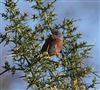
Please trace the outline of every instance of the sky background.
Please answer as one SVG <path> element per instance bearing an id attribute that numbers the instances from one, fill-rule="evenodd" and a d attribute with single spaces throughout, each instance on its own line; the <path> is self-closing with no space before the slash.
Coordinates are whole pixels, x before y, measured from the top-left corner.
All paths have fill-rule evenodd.
<path id="1" fill-rule="evenodd" d="M 76 24 L 78 27 L 78 31 L 83 33 L 82 40 L 88 41 L 89 44 L 93 44 L 95 45 L 91 52 L 91 56 L 94 57 L 90 59 L 88 63 L 92 65 L 93 68 L 94 66 L 94 70 L 98 71 L 98 72 L 100 76 L 100 0 L 57 0 L 57 2 L 55 4 L 55 11 L 58 16 L 57 15 L 57 19 L 56 23 L 60 23 L 64 18 L 72 18 L 78 20 L 76 19 L 81 19 Z M 26 86 L 26 83 L 22 80 L 18 78 L 20 76 L 21 72 L 19 72 L 14 76 L 12 77 L 10 73 L 7 73 L 2 76 L 0 76 L 0 90 L 25 90 Z M 0 47 L 0 71 L 2 71 L 1 68 L 5 60 L 9 60 L 12 59 L 7 56 L 8 52 L 8 47 L 3 47 L 3 44 L 1 44 Z M 25 3 L 24 0 L 19 0 L 18 5 L 19 9 L 22 11 L 28 12 L 30 14 L 34 12 L 30 9 L 29 10 L 30 6 L 29 3 Z M 0 19 L 0 32 L 3 32 L 5 27 L 7 23 L 8 24 L 7 22 Z M 0 12 L 3 12 L 5 9 L 4 5 L 0 3 Z M 34 24 L 33 26 L 32 21 L 29 21 L 28 24 L 33 28 L 34 28 Z M 98 85 L 96 90 L 100 90 L 100 85 Z M 0 1 L 4 1 L 5 0 L 0 0 Z M 12 47 L 11 44 L 10 47 Z M 92 90 L 94 89 L 89 89 Z M 49 1 L 51 0 L 47 0 Z M 37 23 L 36 21 L 35 23 Z"/>

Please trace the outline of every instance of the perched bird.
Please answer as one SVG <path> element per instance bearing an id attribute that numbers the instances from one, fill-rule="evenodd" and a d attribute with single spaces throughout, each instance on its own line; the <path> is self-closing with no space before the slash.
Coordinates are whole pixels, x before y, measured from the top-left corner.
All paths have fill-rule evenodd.
<path id="1" fill-rule="evenodd" d="M 46 40 L 41 50 L 41 52 L 43 52 L 47 51 L 49 55 L 59 55 L 61 50 L 62 50 L 63 44 L 63 37 L 62 33 L 57 30 L 54 30 L 50 33 L 52 33 Z"/>

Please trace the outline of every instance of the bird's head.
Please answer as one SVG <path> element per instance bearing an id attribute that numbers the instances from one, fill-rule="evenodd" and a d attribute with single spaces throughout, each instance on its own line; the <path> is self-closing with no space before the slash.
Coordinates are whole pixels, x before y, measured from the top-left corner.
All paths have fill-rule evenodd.
<path id="1" fill-rule="evenodd" d="M 61 32 L 57 30 L 52 30 L 51 32 L 54 39 L 59 39 L 63 40 L 63 36 Z"/>

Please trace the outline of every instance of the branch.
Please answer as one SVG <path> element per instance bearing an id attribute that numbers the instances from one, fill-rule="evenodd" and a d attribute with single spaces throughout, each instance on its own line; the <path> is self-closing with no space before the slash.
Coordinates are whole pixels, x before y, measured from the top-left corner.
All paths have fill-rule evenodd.
<path id="1" fill-rule="evenodd" d="M 6 69 L 6 70 L 0 73 L 0 75 L 4 74 L 5 73 L 11 69 Z"/>
<path id="2" fill-rule="evenodd" d="M 1 75 L 7 72 L 8 71 L 12 70 L 12 68 L 8 68 L 10 69 L 7 69 L 0 73 L 0 75 Z M 14 69 L 17 70 L 24 70 L 26 69 L 16 68 Z"/>
<path id="3" fill-rule="evenodd" d="M 94 72 L 91 73 L 93 74 L 99 78 L 100 78 L 100 76 L 98 75 Z"/>

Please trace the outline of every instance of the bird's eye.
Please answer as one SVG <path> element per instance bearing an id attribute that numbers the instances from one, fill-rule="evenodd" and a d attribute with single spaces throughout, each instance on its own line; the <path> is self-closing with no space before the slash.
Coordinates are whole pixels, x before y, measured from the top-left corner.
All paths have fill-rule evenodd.
<path id="1" fill-rule="evenodd" d="M 58 35 L 56 33 L 53 35 Z"/>
<path id="2" fill-rule="evenodd" d="M 56 35 L 60 35 L 58 33 L 54 33 Z"/>

